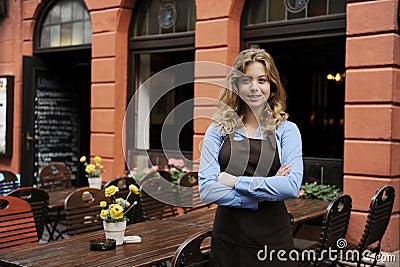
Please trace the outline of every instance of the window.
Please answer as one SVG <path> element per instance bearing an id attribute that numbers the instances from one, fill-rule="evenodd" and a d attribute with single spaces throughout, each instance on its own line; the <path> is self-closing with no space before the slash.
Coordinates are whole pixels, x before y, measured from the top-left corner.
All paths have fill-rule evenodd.
<path id="1" fill-rule="evenodd" d="M 52 6 L 47 13 L 40 28 L 39 48 L 49 48 L 58 47 L 75 46 L 87 44 L 91 44 L 92 29 L 88 11 L 81 0 L 61 0 Z"/>
<path id="2" fill-rule="evenodd" d="M 243 12 L 243 25 L 252 25 L 283 21 L 287 21 L 295 19 L 306 19 L 314 17 L 338 14 L 344 14 L 346 10 L 346 0 L 276 0 L 272 1 L 266 0 L 247 0 Z"/>
<path id="3" fill-rule="evenodd" d="M 140 1 L 135 9 L 133 33 L 133 37 L 163 34 L 194 31 L 196 18 L 195 7 L 195 1 L 177 0 L 174 1 L 168 0 L 162 1 Z"/>

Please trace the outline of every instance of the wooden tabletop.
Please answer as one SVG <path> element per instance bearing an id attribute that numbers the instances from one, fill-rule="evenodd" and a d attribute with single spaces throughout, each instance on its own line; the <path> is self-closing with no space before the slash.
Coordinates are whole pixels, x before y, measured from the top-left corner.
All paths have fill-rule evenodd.
<path id="1" fill-rule="evenodd" d="M 0 266 L 44 266 L 48 267 L 53 266 L 79 266 L 83 267 L 102 266 L 150 266 L 172 258 L 176 250 L 182 242 L 192 235 L 202 230 L 207 230 L 208 228 L 199 226 L 193 227 L 183 223 L 160 220 L 152 220 L 150 221 L 129 225 L 124 235 L 139 235 L 142 239 L 142 243 L 138 244 L 126 244 L 118 246 L 115 250 L 105 251 L 91 251 L 89 248 L 89 241 L 93 239 L 105 237 L 103 230 L 81 235 L 71 237 L 66 239 L 45 244 L 31 246 L 9 251 L 0 255 Z M 10 263 L 15 265 L 6 265 Z"/>
<path id="2" fill-rule="evenodd" d="M 68 195 L 74 191 L 83 187 L 71 187 L 73 188 L 69 188 L 58 190 L 52 191 L 48 191 L 49 197 L 49 203 L 48 207 L 51 211 L 55 211 L 60 209 L 64 209 L 64 202 Z"/>
<path id="3" fill-rule="evenodd" d="M 311 199 L 290 199 L 285 201 L 287 209 L 292 215 L 295 223 L 299 223 L 316 218 L 324 214 L 329 202 Z M 167 220 L 181 222 L 193 225 L 197 225 L 212 228 L 214 218 L 216 209 L 216 205 L 209 209 L 204 209 L 197 212 L 189 213 L 184 216 L 180 216 L 164 219 Z"/>
<path id="4" fill-rule="evenodd" d="M 318 217 L 324 215 L 325 211 L 329 204 L 329 202 L 313 199 L 290 199 L 285 201 L 288 212 L 292 214 L 295 223 L 299 223 L 313 219 Z"/>
<path id="5" fill-rule="evenodd" d="M 30 245 L 26 247 L 8 251 L 0 255 L 0 266 L 88 266 L 150 266 L 171 259 L 179 245 L 190 236 L 200 231 L 212 228 L 216 207 L 210 208 L 171 218 L 162 220 L 152 220 L 130 225 L 128 225 L 125 235 L 139 235 L 142 239 L 142 243 L 138 244 L 126 244 L 119 246 L 114 250 L 108 251 L 91 251 L 89 248 L 89 241 L 98 238 L 105 238 L 103 230 L 71 237 L 65 239 L 45 244 Z M 296 223 L 302 222 L 323 215 L 329 203 L 315 200 L 294 199 L 285 201 L 287 208 L 292 214 Z"/>

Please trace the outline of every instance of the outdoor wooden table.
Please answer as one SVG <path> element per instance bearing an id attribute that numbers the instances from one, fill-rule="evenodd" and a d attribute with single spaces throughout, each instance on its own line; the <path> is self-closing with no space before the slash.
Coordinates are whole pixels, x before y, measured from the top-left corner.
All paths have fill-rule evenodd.
<path id="1" fill-rule="evenodd" d="M 133 235 L 139 235 L 142 239 L 142 243 L 138 244 L 126 244 L 118 246 L 114 250 L 106 251 L 91 251 L 89 248 L 89 241 L 98 238 L 105 238 L 104 231 L 99 231 L 75 236 L 54 242 L 43 244 L 32 245 L 18 249 L 8 251 L 0 255 L 0 266 L 44 266 L 48 267 L 53 266 L 78 266 L 82 267 L 103 266 L 150 266 L 171 259 L 179 246 L 182 242 L 192 235 L 208 228 L 199 226 L 189 226 L 184 223 L 162 220 L 153 220 L 140 223 L 128 225 L 125 234 L 126 236 Z"/>
<path id="2" fill-rule="evenodd" d="M 167 219 L 161 220 L 151 220 L 140 223 L 128 225 L 125 235 L 139 235 L 142 239 L 142 243 L 138 244 L 126 244 L 119 246 L 114 250 L 106 251 L 91 251 L 89 248 L 89 241 L 93 239 L 105 237 L 103 230 L 71 237 L 51 243 L 33 245 L 9 251 L 0 255 L 0 266 L 150 266 L 171 259 L 179 245 L 190 236 L 200 231 L 212 228 L 216 207 L 214 207 Z M 323 215 L 329 203 L 317 200 L 293 199 L 285 201 L 288 210 L 293 216 L 295 223 L 299 223 Z"/>
<path id="3" fill-rule="evenodd" d="M 312 199 L 290 199 L 285 201 L 288 212 L 292 214 L 295 224 L 301 223 L 318 217 L 323 215 L 329 203 L 324 201 Z M 197 225 L 212 228 L 214 218 L 216 209 L 216 206 L 211 207 L 213 208 L 204 209 L 181 216 L 174 217 L 170 218 L 166 218 L 165 220 L 173 221 L 185 223 L 193 225 Z"/>
<path id="4" fill-rule="evenodd" d="M 296 199 L 289 199 L 285 201 L 288 212 L 292 214 L 295 224 L 304 222 L 324 215 L 325 211 L 329 204 L 329 202 L 313 199 L 302 199 L 298 198 Z"/>

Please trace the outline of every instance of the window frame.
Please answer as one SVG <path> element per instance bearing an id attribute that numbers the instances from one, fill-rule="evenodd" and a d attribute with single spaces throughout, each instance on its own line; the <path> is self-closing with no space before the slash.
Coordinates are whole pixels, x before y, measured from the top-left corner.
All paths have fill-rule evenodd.
<path id="1" fill-rule="evenodd" d="M 46 53 L 51 52 L 66 51 L 86 49 L 91 49 L 92 42 L 87 44 L 75 45 L 62 46 L 52 47 L 40 47 L 42 26 L 50 11 L 55 5 L 62 0 L 50 0 L 39 12 L 40 16 L 35 26 L 33 42 L 33 53 L 36 54 Z M 89 15 L 89 20 L 91 24 L 90 14 L 88 9 L 84 1 L 80 0 L 85 8 Z"/>

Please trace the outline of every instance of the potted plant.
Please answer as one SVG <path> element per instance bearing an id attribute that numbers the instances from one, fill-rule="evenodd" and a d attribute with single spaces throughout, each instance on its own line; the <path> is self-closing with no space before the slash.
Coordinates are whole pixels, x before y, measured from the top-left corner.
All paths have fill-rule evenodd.
<path id="1" fill-rule="evenodd" d="M 302 185 L 301 184 L 301 189 L 299 193 L 299 197 L 305 199 L 317 199 L 325 201 L 332 201 L 335 197 L 341 193 L 341 190 L 334 185 L 324 185 L 318 184 L 315 182 L 313 183 L 306 183 Z"/>
<path id="2" fill-rule="evenodd" d="M 124 236 L 124 231 L 125 233 L 127 219 L 126 215 L 132 207 L 133 207 L 137 204 L 137 200 L 132 204 L 128 202 L 131 193 L 136 194 L 140 194 L 139 189 L 135 185 L 131 184 L 129 187 L 129 193 L 125 199 L 121 198 L 116 198 L 115 195 L 119 190 L 116 186 L 112 185 L 106 188 L 105 189 L 105 196 L 111 199 L 111 203 L 109 204 L 105 201 L 101 201 L 100 205 L 102 208 L 100 215 L 100 217 L 103 221 L 103 225 L 105 232 L 106 238 L 112 239 L 116 239 L 116 245 L 120 245 L 123 244 Z"/>
<path id="3" fill-rule="evenodd" d="M 80 162 L 84 164 L 85 168 L 86 175 L 88 179 L 89 187 L 94 188 L 101 189 L 102 185 L 102 173 L 104 172 L 104 168 L 102 164 L 102 158 L 99 156 L 95 156 L 93 159 L 93 163 L 88 163 L 85 155 L 80 158 Z"/>

